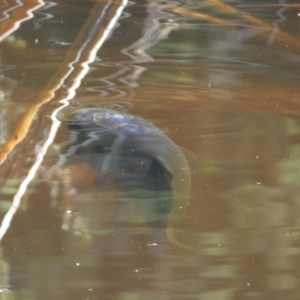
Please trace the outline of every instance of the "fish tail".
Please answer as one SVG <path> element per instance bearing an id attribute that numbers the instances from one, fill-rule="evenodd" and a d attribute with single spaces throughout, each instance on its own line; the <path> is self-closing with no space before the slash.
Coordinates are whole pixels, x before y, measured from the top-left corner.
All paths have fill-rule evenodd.
<path id="1" fill-rule="evenodd" d="M 174 229 L 170 226 L 168 225 L 166 229 L 166 233 L 167 237 L 171 243 L 178 247 L 188 250 L 190 250 L 195 251 L 196 249 L 195 248 L 182 243 L 179 241 L 177 239 L 174 234 Z"/>

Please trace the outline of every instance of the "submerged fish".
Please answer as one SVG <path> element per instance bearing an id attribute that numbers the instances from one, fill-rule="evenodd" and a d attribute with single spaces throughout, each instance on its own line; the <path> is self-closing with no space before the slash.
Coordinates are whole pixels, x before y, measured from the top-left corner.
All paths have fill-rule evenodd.
<path id="1" fill-rule="evenodd" d="M 172 228 L 180 219 L 184 213 L 190 195 L 190 169 L 185 157 L 179 147 L 159 129 L 151 123 L 139 117 L 134 116 L 107 109 L 97 108 L 92 108 L 81 110 L 72 115 L 68 125 L 69 130 L 73 136 L 74 143 L 68 147 L 67 154 L 63 156 L 68 160 L 73 156 L 79 157 L 83 161 L 89 164 L 97 173 L 96 185 L 100 186 L 107 179 L 114 181 L 122 192 L 134 200 L 145 216 L 152 210 L 157 215 L 161 214 L 160 220 L 156 220 L 157 226 L 163 226 L 167 228 L 167 235 L 172 242 L 180 247 L 191 248 L 178 242 L 174 236 Z M 156 219 L 149 216 L 150 221 Z"/>

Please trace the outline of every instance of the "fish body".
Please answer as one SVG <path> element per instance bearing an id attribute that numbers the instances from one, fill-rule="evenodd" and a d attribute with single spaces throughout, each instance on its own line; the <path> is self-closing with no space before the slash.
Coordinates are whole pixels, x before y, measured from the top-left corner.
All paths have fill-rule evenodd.
<path id="1" fill-rule="evenodd" d="M 77 154 L 99 174 L 98 185 L 106 178 L 111 179 L 130 197 L 136 200 L 137 205 L 145 211 L 150 207 L 154 208 L 159 206 L 164 208 L 162 220 L 168 215 L 167 220 L 168 226 L 179 221 L 189 200 L 190 188 L 190 169 L 185 157 L 180 148 L 155 125 L 139 117 L 103 108 L 92 108 L 81 110 L 72 115 L 68 125 L 69 131 L 76 135 L 76 142 L 69 150 L 70 155 Z M 147 195 L 141 192 L 140 194 L 136 191 L 147 191 Z M 167 196 L 158 200 L 161 195 Z"/>

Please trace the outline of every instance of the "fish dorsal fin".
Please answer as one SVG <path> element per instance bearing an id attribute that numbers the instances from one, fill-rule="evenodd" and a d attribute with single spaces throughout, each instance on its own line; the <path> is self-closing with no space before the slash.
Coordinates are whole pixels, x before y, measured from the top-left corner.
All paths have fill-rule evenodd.
<path id="1" fill-rule="evenodd" d="M 180 149 L 184 155 L 187 161 L 188 162 L 192 162 L 198 160 L 198 156 L 193 152 L 181 146 L 179 146 Z"/>
<path id="2" fill-rule="evenodd" d="M 124 135 L 118 135 L 118 136 L 114 142 L 111 149 L 111 153 L 107 155 L 102 167 L 100 173 L 101 176 L 105 176 L 109 170 L 112 166 L 113 165 L 115 156 L 120 154 L 123 144 L 125 137 Z"/>

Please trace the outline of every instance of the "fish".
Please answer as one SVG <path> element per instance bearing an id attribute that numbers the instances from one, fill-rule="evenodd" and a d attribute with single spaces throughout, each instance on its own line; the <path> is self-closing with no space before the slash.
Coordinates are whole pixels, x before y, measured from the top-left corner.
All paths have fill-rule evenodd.
<path id="1" fill-rule="evenodd" d="M 100 188 L 108 180 L 115 182 L 121 191 L 134 200 L 137 205 L 146 215 L 152 211 L 161 218 L 157 220 L 151 216 L 147 219 L 154 220 L 152 225 L 158 227 L 165 226 L 167 236 L 172 243 L 182 248 L 191 249 L 193 248 L 182 243 L 175 238 L 174 228 L 182 218 L 189 201 L 191 180 L 190 170 L 187 160 L 179 147 L 166 135 L 160 129 L 150 122 L 140 117 L 104 108 L 85 108 L 73 113 L 68 123 L 68 129 L 76 142 L 69 146 L 63 158 L 68 159 L 75 156 L 95 170 L 98 175 L 94 184 Z"/>

